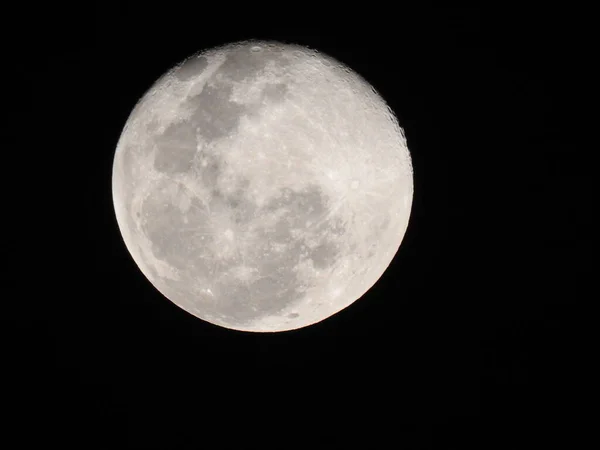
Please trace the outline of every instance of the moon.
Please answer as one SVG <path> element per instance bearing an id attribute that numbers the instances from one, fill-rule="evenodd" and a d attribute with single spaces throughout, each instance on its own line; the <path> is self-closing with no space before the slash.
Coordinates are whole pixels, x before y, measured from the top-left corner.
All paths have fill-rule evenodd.
<path id="1" fill-rule="evenodd" d="M 187 312 L 207 322 L 230 329 L 255 332 L 279 332 L 313 325 L 343 310 L 366 293 L 384 273 L 401 245 L 409 220 L 413 195 L 413 169 L 403 130 L 386 102 L 365 79 L 332 57 L 306 47 L 270 41 L 240 41 L 195 54 L 164 74 L 135 105 L 119 138 L 113 162 L 112 189 L 115 214 L 124 243 L 141 272 L 161 294 Z"/>

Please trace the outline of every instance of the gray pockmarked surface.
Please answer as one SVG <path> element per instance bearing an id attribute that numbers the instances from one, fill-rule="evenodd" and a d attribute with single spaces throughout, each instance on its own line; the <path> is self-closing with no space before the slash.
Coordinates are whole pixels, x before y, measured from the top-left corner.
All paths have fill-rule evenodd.
<path id="1" fill-rule="evenodd" d="M 326 55 L 298 46 L 253 41 L 231 44 L 195 55 L 163 75 L 133 109 L 120 138 L 114 160 L 112 184 L 116 217 L 126 246 L 142 272 L 162 294 L 189 313 L 223 327 L 249 331 L 284 331 L 314 324 L 344 309 L 370 289 L 385 271 L 401 244 L 409 220 L 413 191 L 412 165 L 403 132 L 385 102 L 364 79 Z"/>

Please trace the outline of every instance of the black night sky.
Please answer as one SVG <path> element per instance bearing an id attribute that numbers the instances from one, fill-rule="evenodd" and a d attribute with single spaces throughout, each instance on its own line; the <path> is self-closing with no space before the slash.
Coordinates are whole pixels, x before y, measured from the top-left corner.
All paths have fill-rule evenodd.
<path id="1" fill-rule="evenodd" d="M 579 138 L 580 85 L 578 70 L 584 47 L 576 32 L 582 12 L 452 8 L 418 9 L 379 5 L 364 11 L 350 6 L 304 5 L 297 13 L 291 3 L 240 7 L 228 2 L 216 8 L 182 6 L 178 3 L 99 4 L 82 9 L 47 7 L 4 14 L 6 27 L 13 21 L 20 33 L 2 32 L 9 86 L 4 95 L 9 117 L 7 155 L 19 161 L 5 165 L 5 220 L 14 232 L 4 245 L 9 268 L 2 315 L 3 373 L 8 422 L 6 440 L 25 443 L 76 443 L 81 449 L 294 448 L 539 448 L 549 442 L 573 443 L 582 426 L 574 419 L 582 395 L 583 309 L 591 267 L 590 240 L 591 176 Z M 250 37 L 308 45 L 341 60 L 367 79 L 391 106 L 404 129 L 413 160 L 416 189 L 410 224 L 399 252 L 379 282 L 353 306 L 312 327 L 279 334 L 253 334 L 222 329 L 192 317 L 159 294 L 136 267 L 121 238 L 112 207 L 111 170 L 116 143 L 132 107 L 160 75 L 193 52 Z"/>

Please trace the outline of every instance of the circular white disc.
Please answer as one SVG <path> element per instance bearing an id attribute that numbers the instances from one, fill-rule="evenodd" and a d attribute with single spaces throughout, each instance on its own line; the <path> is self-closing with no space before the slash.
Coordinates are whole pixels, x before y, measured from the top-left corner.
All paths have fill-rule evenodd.
<path id="1" fill-rule="evenodd" d="M 342 310 L 364 294 L 385 271 L 401 244 L 409 220 L 413 191 L 412 166 L 404 135 L 395 117 L 382 99 L 365 80 L 332 58 L 307 48 L 271 42 L 252 41 L 227 45 L 191 57 L 160 78 L 133 109 L 120 138 L 114 160 L 112 186 L 117 220 L 125 243 L 137 265 L 153 285 L 172 302 L 201 319 L 228 328 L 251 331 L 284 331 L 316 323 Z"/>

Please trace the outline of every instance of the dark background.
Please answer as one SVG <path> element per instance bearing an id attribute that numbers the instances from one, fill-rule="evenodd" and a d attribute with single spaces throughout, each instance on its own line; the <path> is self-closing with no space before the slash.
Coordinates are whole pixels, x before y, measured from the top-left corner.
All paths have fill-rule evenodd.
<path id="1" fill-rule="evenodd" d="M 581 141 L 582 61 L 586 59 L 583 18 L 590 11 L 560 10 L 414 8 L 368 5 L 257 4 L 241 9 L 233 3 L 215 7 L 147 3 L 78 8 L 26 6 L 3 14 L 6 146 L 5 189 L 7 280 L 2 318 L 4 398 L 6 439 L 23 442 L 75 442 L 81 448 L 228 448 L 270 446 L 283 449 L 306 443 L 316 448 L 352 448 L 361 441 L 369 448 L 537 448 L 548 443 L 572 444 L 587 427 L 579 420 L 586 394 L 583 382 L 584 303 L 591 266 L 590 240 L 591 166 L 584 162 L 588 149 Z M 351 307 L 312 327 L 280 334 L 253 334 L 222 329 L 196 319 L 161 296 L 137 269 L 121 238 L 114 215 L 111 194 L 112 159 L 122 127 L 135 103 L 161 74 L 191 53 L 248 37 L 309 45 L 346 63 L 372 83 L 395 112 L 406 134 L 414 165 L 415 195 L 409 228 L 398 254 L 377 284 Z"/>

